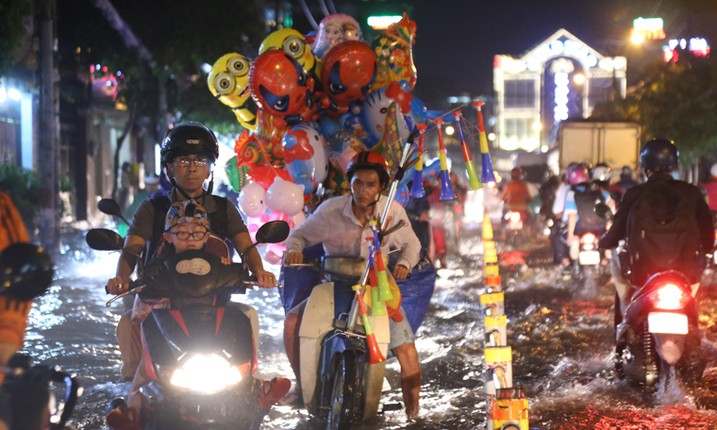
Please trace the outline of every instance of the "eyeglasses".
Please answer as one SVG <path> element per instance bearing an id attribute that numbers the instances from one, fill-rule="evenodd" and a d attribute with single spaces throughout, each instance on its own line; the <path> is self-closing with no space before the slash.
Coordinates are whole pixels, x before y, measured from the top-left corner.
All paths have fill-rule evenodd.
<path id="1" fill-rule="evenodd" d="M 179 157 L 174 159 L 174 162 L 179 166 L 184 168 L 189 167 L 192 163 L 198 167 L 206 167 L 209 163 L 209 159 L 206 157 L 188 158 L 190 157 Z"/>
<path id="2" fill-rule="evenodd" d="M 199 241 L 203 239 L 209 232 L 205 230 L 203 231 L 196 231 L 192 232 L 184 231 L 170 231 L 167 233 L 174 235 L 180 240 L 185 241 L 183 240 L 188 240 L 190 236 L 195 240 Z"/>

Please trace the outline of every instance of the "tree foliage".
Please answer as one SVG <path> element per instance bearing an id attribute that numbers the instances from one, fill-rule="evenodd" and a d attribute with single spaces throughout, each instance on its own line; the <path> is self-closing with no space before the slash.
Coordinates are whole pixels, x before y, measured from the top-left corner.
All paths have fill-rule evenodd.
<path id="1" fill-rule="evenodd" d="M 15 50 L 20 45 L 20 41 L 27 35 L 26 20 L 32 13 L 32 2 L 28 0 L 4 0 L 0 2 L 0 76 L 8 71 L 15 64 Z"/>
<path id="2" fill-rule="evenodd" d="M 674 140 L 687 160 L 693 160 L 713 152 L 717 147 L 717 121 L 714 121 L 713 113 L 717 107 L 717 61 L 708 58 L 696 57 L 685 51 L 679 51 L 679 61 L 665 64 L 655 64 L 648 69 L 646 79 L 623 100 L 598 106 L 593 115 L 594 119 L 628 120 L 640 123 L 643 129 L 643 138 L 662 137 Z"/>
<path id="3" fill-rule="evenodd" d="M 37 203 L 40 199 L 40 182 L 37 173 L 30 170 L 25 169 L 12 162 L 0 165 L 0 189 L 11 197 L 29 231 L 34 231 L 37 226 L 37 220 L 39 209 Z"/>
<path id="4" fill-rule="evenodd" d="M 235 51 L 251 57 L 263 36 L 264 28 L 258 3 L 252 0 L 216 0 L 208 3 L 198 0 L 137 2 L 133 0 L 110 0 L 123 27 L 130 30 L 151 55 L 151 62 L 141 58 L 136 49 L 128 45 L 127 40 L 109 21 L 106 13 L 101 12 L 96 0 L 58 0 L 58 31 L 64 60 L 82 67 L 97 64 L 107 65 L 111 70 L 123 72 L 119 94 L 128 106 L 137 110 L 137 118 L 158 119 L 161 86 L 165 88 L 168 112 L 171 116 L 206 120 L 220 118 L 230 121 L 235 121 L 230 111 L 213 99 L 207 88 L 206 75 L 202 70 L 202 63 L 211 64 L 224 53 Z"/>

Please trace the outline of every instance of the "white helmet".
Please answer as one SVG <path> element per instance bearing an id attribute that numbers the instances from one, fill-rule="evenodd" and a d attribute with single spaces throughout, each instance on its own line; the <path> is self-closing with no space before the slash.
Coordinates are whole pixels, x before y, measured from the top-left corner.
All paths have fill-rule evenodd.
<path id="1" fill-rule="evenodd" d="M 711 166 L 710 173 L 713 178 L 717 178 L 717 163 L 716 163 Z"/>
<path id="2" fill-rule="evenodd" d="M 599 181 L 604 182 L 609 181 L 612 173 L 610 167 L 602 163 L 595 166 L 592 170 L 591 175 L 591 179 L 595 181 Z"/>

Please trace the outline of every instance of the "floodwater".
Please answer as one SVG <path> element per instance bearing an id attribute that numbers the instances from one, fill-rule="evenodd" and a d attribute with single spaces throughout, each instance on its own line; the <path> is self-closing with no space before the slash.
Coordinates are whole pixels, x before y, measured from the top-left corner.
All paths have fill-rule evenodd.
<path id="1" fill-rule="evenodd" d="M 671 386 L 648 395 L 616 378 L 612 371 L 612 285 L 597 281 L 586 295 L 585 286 L 562 280 L 557 269 L 546 262 L 550 256 L 546 237 L 534 237 L 530 243 L 518 244 L 518 253 L 498 242 L 503 261 L 518 264 L 501 265 L 508 329 L 508 343 L 513 349 L 513 383 L 522 387 L 528 398 L 531 429 L 717 429 L 717 373 L 708 368 L 701 384 L 696 387 Z M 419 421 L 407 422 L 402 411 L 387 412 L 360 429 L 436 429 L 467 430 L 487 427 L 486 412 L 483 315 L 479 298 L 486 290 L 482 281 L 482 249 L 479 230 L 465 231 L 455 241 L 448 259 L 448 269 L 442 269 L 427 317 L 418 334 L 417 346 L 423 371 L 422 410 Z M 34 357 L 35 362 L 56 365 L 79 376 L 85 389 L 74 415 L 74 429 L 104 429 L 105 405 L 114 397 L 124 395 L 129 385 L 119 379 L 120 357 L 113 330 L 124 308 L 120 300 L 107 309 L 103 285 L 114 272 L 117 254 L 89 251 L 79 231 L 66 235 L 65 253 L 58 262 L 55 284 L 33 309 L 24 352 Z M 264 376 L 292 375 L 283 351 L 282 334 L 283 311 L 276 290 L 251 291 L 246 300 L 259 309 L 261 329 L 260 350 L 260 371 Z M 705 335 L 704 344 L 713 362 L 717 355 L 714 343 L 717 338 L 717 288 L 705 284 L 698 295 L 701 311 L 700 325 Z M 305 411 L 277 405 L 266 418 L 263 429 L 320 429 Z M 385 401 L 400 401 L 398 366 L 395 359 L 389 362 L 387 376 L 391 389 L 385 393 Z"/>

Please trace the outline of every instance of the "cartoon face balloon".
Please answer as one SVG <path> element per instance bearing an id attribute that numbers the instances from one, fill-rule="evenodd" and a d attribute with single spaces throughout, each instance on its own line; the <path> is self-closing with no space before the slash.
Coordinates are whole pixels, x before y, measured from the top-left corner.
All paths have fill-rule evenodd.
<path id="1" fill-rule="evenodd" d="M 330 109 L 342 114 L 346 112 L 346 108 L 353 102 L 361 100 L 368 94 L 375 80 L 377 67 L 376 56 L 368 45 L 357 41 L 347 41 L 337 45 L 328 52 L 324 58 L 321 71 L 321 80 L 324 90 L 331 101 Z"/>
<path id="2" fill-rule="evenodd" d="M 270 33 L 262 42 L 259 49 L 259 54 L 275 49 L 281 50 L 296 60 L 308 76 L 313 75 L 316 64 L 316 60 L 310 46 L 303 35 L 295 29 L 289 28 L 285 28 Z"/>
<path id="3" fill-rule="evenodd" d="M 255 182 L 250 182 L 242 188 L 238 198 L 238 204 L 243 214 L 244 214 L 248 217 L 257 217 L 263 213 L 266 208 L 264 203 L 265 193 L 265 189 Z"/>
<path id="4" fill-rule="evenodd" d="M 323 59 L 324 55 L 333 47 L 345 41 L 357 41 L 361 39 L 362 34 L 358 22 L 351 16 L 344 14 L 333 14 L 327 16 L 321 20 L 317 36 L 313 46 L 313 50 L 316 57 Z"/>
<path id="5" fill-rule="evenodd" d="M 233 109 L 236 116 L 241 125 L 251 130 L 255 130 L 257 106 L 250 94 L 248 85 L 251 62 L 241 54 L 233 52 L 224 55 L 215 62 L 208 76 L 207 83 L 210 91 L 220 102 Z"/>
<path id="6" fill-rule="evenodd" d="M 300 212 L 304 204 L 304 187 L 277 177 L 271 186 L 266 190 L 266 206 L 273 211 L 277 211 L 285 214 L 291 217 Z"/>
<path id="7" fill-rule="evenodd" d="M 326 140 L 316 128 L 303 124 L 291 128 L 284 136 L 282 140 L 284 148 L 284 160 L 288 171 L 293 181 L 297 184 L 303 185 L 305 193 L 310 194 L 317 188 L 318 184 L 324 181 L 328 173 L 328 160 L 326 154 Z"/>
<path id="8" fill-rule="evenodd" d="M 279 50 L 269 50 L 258 57 L 251 68 L 249 78 L 249 84 L 253 98 L 262 109 L 274 115 L 285 117 L 306 108 L 310 90 L 307 76 L 294 58 Z"/>
<path id="9" fill-rule="evenodd" d="M 386 95 L 387 88 L 383 88 L 373 91 L 364 99 L 362 113 L 366 129 L 371 135 L 371 141 L 366 143 L 370 145 L 379 141 L 382 137 L 385 130 L 386 120 L 389 106 L 395 101 Z M 396 126 L 400 137 L 404 142 L 408 137 L 410 132 L 405 119 L 400 113 L 397 116 Z"/>

